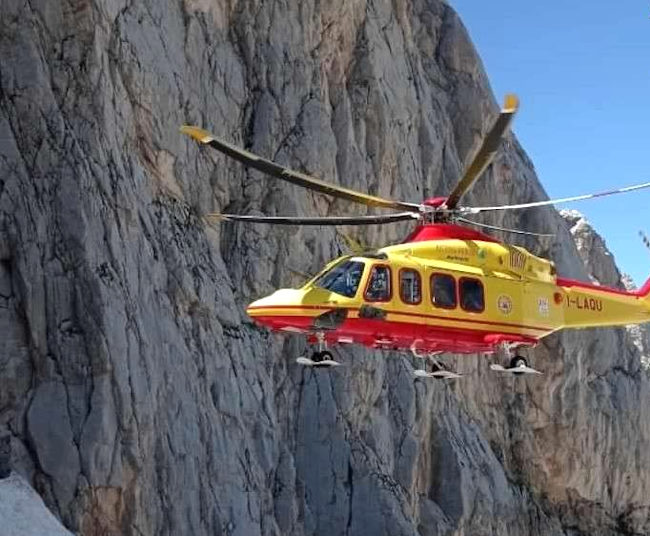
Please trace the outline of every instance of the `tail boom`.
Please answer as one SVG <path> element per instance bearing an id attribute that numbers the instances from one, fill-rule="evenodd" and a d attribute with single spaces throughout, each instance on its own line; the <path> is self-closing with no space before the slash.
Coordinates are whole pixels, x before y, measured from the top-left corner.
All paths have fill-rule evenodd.
<path id="1" fill-rule="evenodd" d="M 603 286 L 595 285 L 570 279 L 558 278 L 556 282 L 564 299 L 564 315 L 565 327 L 570 328 L 616 326 L 650 322 L 650 278 L 640 290 L 632 292 Z"/>

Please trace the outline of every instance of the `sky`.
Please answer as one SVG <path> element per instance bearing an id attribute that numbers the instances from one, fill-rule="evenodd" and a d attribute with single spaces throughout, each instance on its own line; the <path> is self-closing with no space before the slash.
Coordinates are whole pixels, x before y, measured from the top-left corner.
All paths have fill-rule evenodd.
<path id="1" fill-rule="evenodd" d="M 650 181 L 650 1 L 557 1 L 541 2 L 506 0 L 488 2 L 481 0 L 449 0 L 462 19 L 481 58 L 495 94 L 500 102 L 505 93 L 512 92 L 519 96 L 521 105 L 514 123 L 514 132 L 533 161 L 539 178 L 551 198 L 591 193 Z M 639 287 L 650 275 L 650 252 L 643 245 L 638 232 L 643 229 L 650 237 L 650 188 L 607 198 L 580 202 L 558 207 L 578 209 L 603 237 L 614 255 L 620 270 L 631 275 Z"/>

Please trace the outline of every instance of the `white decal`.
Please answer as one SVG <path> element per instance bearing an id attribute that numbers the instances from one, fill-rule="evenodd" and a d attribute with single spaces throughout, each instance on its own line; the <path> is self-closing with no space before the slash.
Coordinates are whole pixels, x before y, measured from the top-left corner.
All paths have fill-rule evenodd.
<path id="1" fill-rule="evenodd" d="M 545 317 L 549 316 L 550 311 L 549 302 L 548 298 L 543 297 L 539 297 L 541 298 L 538 298 L 538 311 L 540 315 Z"/>

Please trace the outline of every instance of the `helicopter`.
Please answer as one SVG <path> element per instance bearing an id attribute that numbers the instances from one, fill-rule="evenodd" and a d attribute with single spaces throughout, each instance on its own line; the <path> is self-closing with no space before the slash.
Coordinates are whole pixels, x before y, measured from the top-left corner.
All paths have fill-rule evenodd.
<path id="1" fill-rule="evenodd" d="M 397 211 L 391 214 L 352 216 L 267 216 L 224 214 L 207 214 L 208 221 L 262 223 L 280 225 L 363 225 L 415 221 L 415 228 L 401 243 L 334 259 L 299 289 L 281 289 L 248 305 L 247 314 L 258 324 L 283 333 L 304 335 L 314 348 L 311 357 L 300 357 L 295 361 L 305 366 L 332 367 L 339 365 L 328 348 L 335 344 L 357 344 L 376 349 L 408 351 L 425 362 L 424 368 L 414 370 L 415 377 L 449 379 L 461 377 L 437 358 L 441 353 L 504 355 L 504 363 L 492 363 L 489 368 L 498 373 L 542 374 L 530 366 L 519 349 L 535 347 L 542 338 L 563 329 L 626 325 L 650 322 L 650 279 L 637 291 L 627 291 L 560 277 L 553 262 L 530 253 L 525 248 L 505 243 L 468 225 L 540 236 L 544 235 L 491 226 L 467 220 L 466 216 L 488 212 L 525 209 L 613 195 L 650 187 L 650 182 L 608 191 L 558 199 L 499 206 L 468 207 L 460 205 L 461 199 L 490 165 L 519 107 L 518 98 L 510 93 L 450 195 L 414 203 L 383 198 L 352 190 L 288 168 L 237 147 L 196 126 L 182 125 L 181 132 L 268 176 L 338 198 L 365 205 Z"/>

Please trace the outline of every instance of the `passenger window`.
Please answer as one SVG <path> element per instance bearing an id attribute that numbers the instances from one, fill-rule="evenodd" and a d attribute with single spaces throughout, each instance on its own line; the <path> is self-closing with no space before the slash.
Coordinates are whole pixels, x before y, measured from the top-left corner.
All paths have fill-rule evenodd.
<path id="1" fill-rule="evenodd" d="M 421 301 L 421 279 L 418 271 L 411 269 L 402 269 L 400 272 L 400 296 L 403 302 L 409 304 L 419 304 Z"/>
<path id="2" fill-rule="evenodd" d="M 365 299 L 368 301 L 389 301 L 391 297 L 391 272 L 389 266 L 374 266 L 371 271 L 365 293 Z"/>
<path id="3" fill-rule="evenodd" d="M 462 278 L 459 282 L 461 306 L 463 310 L 470 312 L 484 312 L 484 291 L 483 286 L 480 280 L 471 278 Z"/>
<path id="4" fill-rule="evenodd" d="M 456 283 L 454 277 L 446 274 L 433 274 L 431 278 L 431 284 L 432 302 L 436 308 L 453 309 L 457 306 L 456 293 Z"/>

